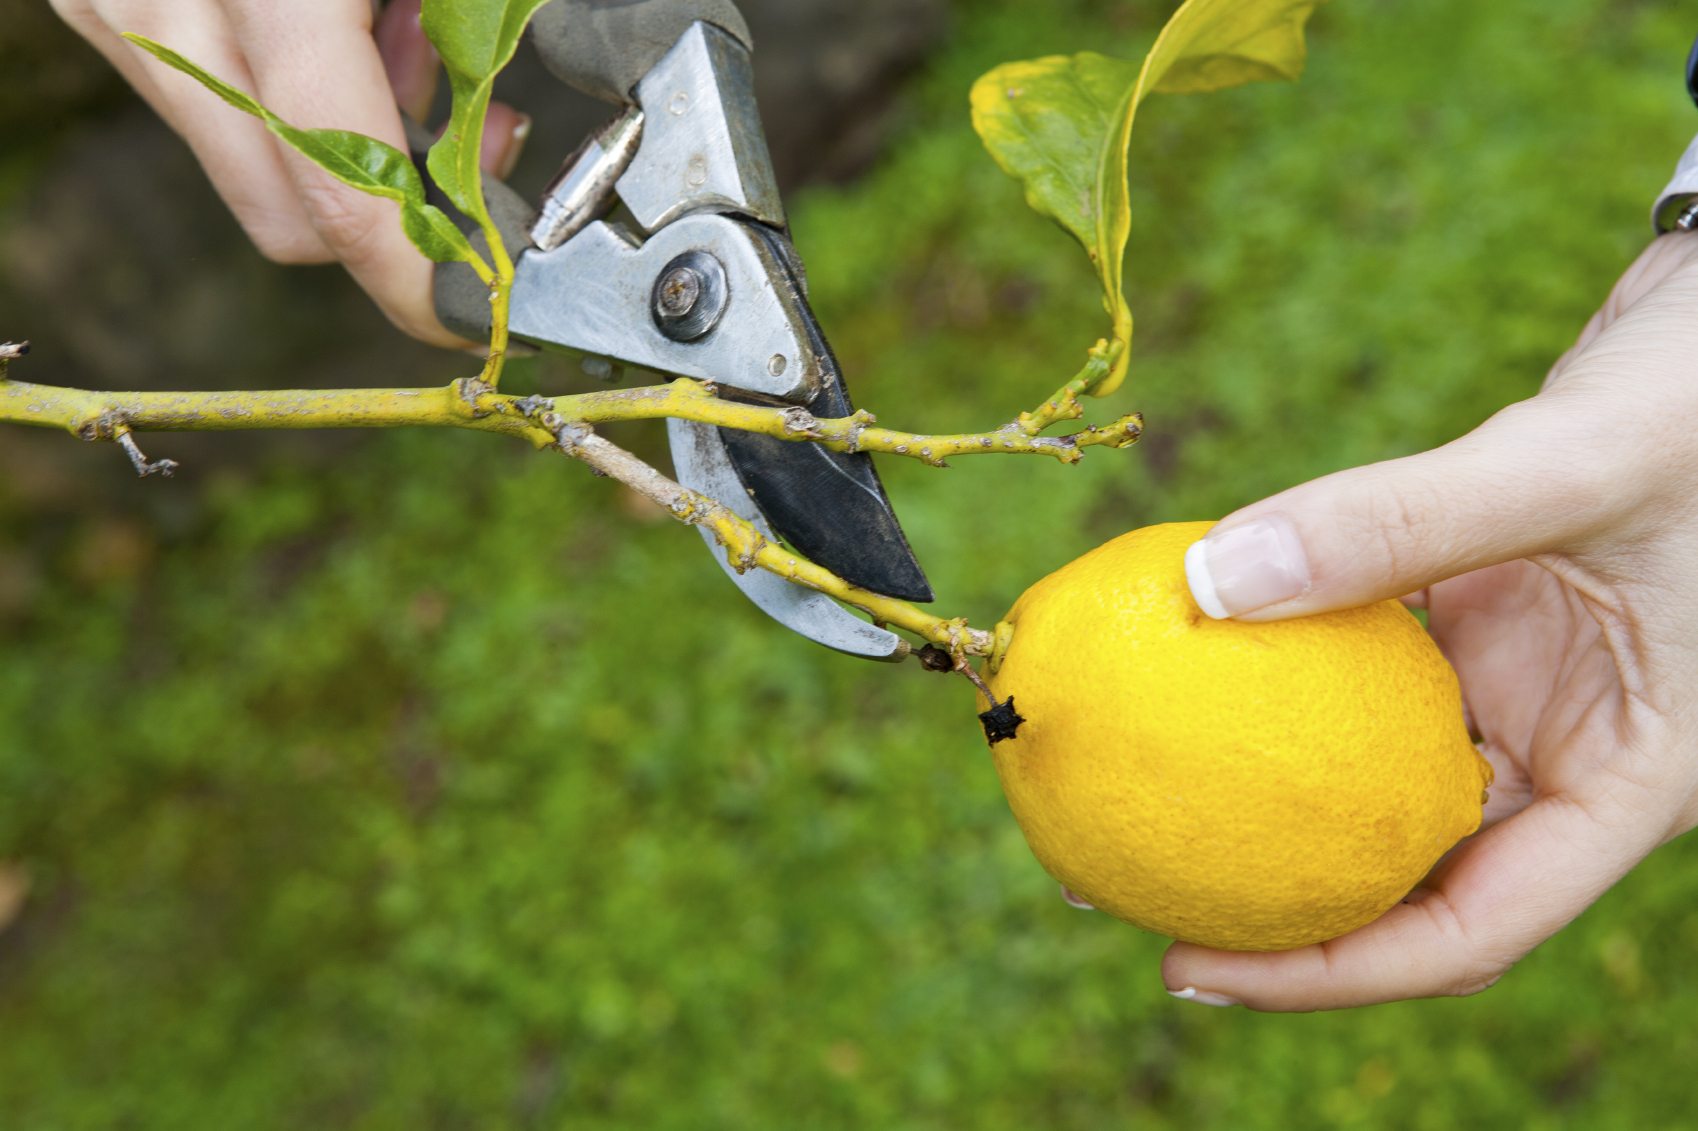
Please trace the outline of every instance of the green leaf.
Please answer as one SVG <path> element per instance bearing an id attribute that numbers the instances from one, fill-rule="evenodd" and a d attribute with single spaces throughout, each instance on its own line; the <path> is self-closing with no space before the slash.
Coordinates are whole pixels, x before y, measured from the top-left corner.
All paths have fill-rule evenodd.
<path id="1" fill-rule="evenodd" d="M 426 202 L 424 181 L 408 155 L 377 139 L 349 131 L 329 129 L 300 129 L 287 123 L 244 92 L 224 82 L 169 48 L 138 35 L 126 33 L 124 38 L 201 83 L 231 105 L 262 120 L 273 134 L 342 182 L 367 193 L 397 201 L 401 206 L 401 224 L 410 241 L 434 262 L 473 262 L 479 258 L 467 239 L 440 210 Z"/>
<path id="2" fill-rule="evenodd" d="M 1115 343 L 1130 346 L 1133 318 L 1123 296 L 1123 257 L 1131 226 L 1127 178 L 1128 146 L 1138 106 L 1150 92 L 1201 92 L 1270 79 L 1297 79 L 1305 62 L 1304 23 L 1321 0 L 1187 0 L 1169 21 L 1140 66 L 1091 52 L 1008 63 L 991 70 L 975 83 L 970 95 L 974 127 L 999 166 L 1023 183 L 1028 204 L 1055 219 L 1083 245 L 1098 273 Z M 1099 396 L 1112 392 L 1124 378 L 1131 351 L 1123 347 L 1105 378 L 1087 391 Z"/>
<path id="3" fill-rule="evenodd" d="M 452 94 L 451 117 L 441 137 L 430 150 L 426 161 L 432 177 L 454 204 L 467 215 L 487 225 L 488 215 L 483 199 L 479 159 L 483 129 L 495 77 L 511 59 L 530 17 L 548 0 L 424 0 L 420 24 L 442 58 L 449 77 Z"/>

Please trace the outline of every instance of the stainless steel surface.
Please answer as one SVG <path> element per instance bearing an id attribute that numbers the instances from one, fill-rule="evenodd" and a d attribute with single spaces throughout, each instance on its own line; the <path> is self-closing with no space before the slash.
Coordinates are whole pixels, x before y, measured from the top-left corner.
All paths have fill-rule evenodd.
<path id="1" fill-rule="evenodd" d="M 821 364 L 810 343 L 806 312 L 774 258 L 775 253 L 741 221 L 722 215 L 701 213 L 672 222 L 640 244 L 620 226 L 604 221 L 593 222 L 565 244 L 549 251 L 527 250 L 518 260 L 509 322 L 513 335 L 538 345 L 552 345 L 617 360 L 638 368 L 720 382 L 772 397 L 805 402 L 820 382 Z M 725 270 L 727 300 L 720 324 L 692 342 L 674 342 L 661 332 L 650 313 L 654 281 L 672 260 L 690 250 L 710 253 Z"/>
<path id="2" fill-rule="evenodd" d="M 668 263 L 656 280 L 651 297 L 651 309 L 657 328 L 669 339 L 680 342 L 694 341 L 712 330 L 724 312 L 729 299 L 725 269 L 711 254 L 698 250 L 684 253 Z"/>
<path id="3" fill-rule="evenodd" d="M 546 189 L 538 213 L 529 230 L 532 244 L 544 250 L 560 246 L 593 220 L 603 216 L 612 202 L 615 184 L 637 154 L 642 137 L 643 115 L 638 107 L 629 107 L 618 117 L 589 138 L 567 162 Z"/>
<path id="4" fill-rule="evenodd" d="M 1698 206 L 1698 194 L 1690 191 L 1673 191 L 1665 193 L 1658 201 L 1653 212 L 1653 223 L 1656 230 L 1664 233 L 1677 230 L 1692 230 L 1694 208 Z"/>
<path id="5" fill-rule="evenodd" d="M 898 636 L 858 618 L 826 596 L 754 567 L 739 574 L 710 532 L 701 532 L 716 560 L 746 596 L 771 617 L 796 632 L 826 646 L 851 655 L 882 660 L 901 660 L 909 647 Z M 756 526 L 768 539 L 778 541 L 741 485 L 727 458 L 717 428 L 689 421 L 667 420 L 677 480 L 685 486 L 717 500 Z"/>
<path id="6" fill-rule="evenodd" d="M 1674 222 L 1674 228 L 1683 231 L 1692 231 L 1698 228 L 1698 199 L 1694 199 L 1679 213 Z"/>
<path id="7" fill-rule="evenodd" d="M 1683 212 L 1698 199 L 1698 138 L 1695 138 L 1678 161 L 1676 169 L 1670 181 L 1659 196 L 1652 210 L 1653 224 L 1657 231 L 1664 232 L 1674 230 Z"/>
<path id="8" fill-rule="evenodd" d="M 637 86 L 635 93 L 644 116 L 643 136 L 639 151 L 617 183 L 618 194 L 642 229 L 651 233 L 683 215 L 700 210 L 734 211 L 774 225 L 784 224 L 784 215 L 755 101 L 750 53 L 736 39 L 712 25 L 697 21 Z"/>
<path id="9" fill-rule="evenodd" d="M 592 140 L 551 187 L 530 234 L 535 246 L 518 257 L 509 326 L 517 339 L 568 349 L 642 369 L 691 377 L 843 416 L 852 411 L 806 299 L 801 267 L 782 229 L 784 216 L 755 103 L 749 49 L 712 24 L 696 22 L 634 88 L 638 106 Z M 846 456 L 804 443 L 733 457 L 720 430 L 688 421 L 667 421 L 678 480 L 749 520 L 776 546 L 784 540 L 856 584 L 927 600 L 931 595 L 866 455 Z M 909 649 L 899 636 L 867 623 L 823 595 L 752 567 L 738 573 L 712 536 L 703 533 L 721 566 L 756 605 L 791 629 L 845 654 L 899 660 Z M 630 215 L 609 221 L 610 186 Z M 774 507 L 775 530 L 762 507 Z"/>
<path id="10" fill-rule="evenodd" d="M 867 452 L 837 452 L 814 443 L 797 443 L 755 433 L 721 429 L 721 441 L 735 472 L 765 519 L 790 547 L 861 588 L 911 601 L 932 601 L 933 591 L 909 544 Z M 821 376 L 816 393 L 800 404 L 817 418 L 848 418 L 855 412 L 832 352 L 804 297 L 800 279 L 789 271 L 777 285 L 802 311 Z M 793 267 L 794 256 L 788 240 L 772 229 L 752 224 L 749 228 L 767 244 L 779 267 Z"/>

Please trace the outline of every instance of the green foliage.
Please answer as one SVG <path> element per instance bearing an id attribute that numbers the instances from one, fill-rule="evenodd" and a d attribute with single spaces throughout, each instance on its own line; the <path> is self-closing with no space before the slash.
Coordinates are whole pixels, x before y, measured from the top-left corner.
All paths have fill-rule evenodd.
<path id="1" fill-rule="evenodd" d="M 189 75 L 232 106 L 262 120 L 273 134 L 342 182 L 366 193 L 397 201 L 401 206 L 401 224 L 410 241 L 433 262 L 473 262 L 479 258 L 466 238 L 440 209 L 426 203 L 424 182 L 408 155 L 381 141 L 362 134 L 336 129 L 300 129 L 287 123 L 244 92 L 223 81 L 168 47 L 136 34 L 126 33 L 124 38 L 180 72 Z"/>
<path id="2" fill-rule="evenodd" d="M 1095 395 L 1108 395 L 1120 385 L 1128 369 L 1133 320 L 1123 292 L 1123 264 L 1132 222 L 1127 160 L 1132 130 L 1139 105 L 1150 92 L 1208 92 L 1268 79 L 1300 77 L 1305 56 L 1303 26 L 1320 0 L 1188 0 L 1169 20 L 1141 65 L 1091 52 L 1000 64 L 973 84 L 970 97 L 974 126 L 999 166 L 1024 183 L 1028 205 L 1055 220 L 1084 246 L 1102 282 L 1104 307 L 1112 319 L 1111 338 L 1122 346 L 1107 376 L 1087 389 Z"/>
<path id="3" fill-rule="evenodd" d="M 425 0 L 420 23 L 441 57 L 449 76 L 453 97 L 450 119 L 441 137 L 431 148 L 426 162 L 433 178 L 460 211 L 486 225 L 489 219 L 483 197 L 480 164 L 480 142 L 496 75 L 509 63 L 531 15 L 548 0 Z"/>
<path id="4" fill-rule="evenodd" d="M 35 884 L 21 920 L 0 935 L 0 1126 L 21 1128 L 688 1129 L 1427 1131 L 1681 1128 L 1693 1123 L 1689 1066 L 1698 1061 L 1698 840 L 1672 843 L 1484 996 L 1327 1015 L 1271 1018 L 1171 1002 L 1157 980 L 1163 941 L 1062 904 L 1008 817 L 961 681 L 846 660 L 785 634 L 741 600 L 687 530 L 638 518 L 613 485 L 489 436 L 378 434 L 328 460 L 254 469 L 200 460 L 170 483 L 129 484 L 121 515 L 0 482 L 0 574 L 34 571 L 28 608 L 0 605 L 0 858 L 27 866 Z M 1646 207 L 1695 126 L 1677 76 L 1691 24 L 1677 7 L 1588 0 L 1352 0 L 1329 9 L 1304 83 L 1167 103 L 1139 127 L 1128 299 L 1141 313 L 1134 399 L 1151 423 L 1143 444 L 1068 468 L 1017 460 L 961 460 L 948 472 L 883 460 L 880 472 L 948 607 L 989 622 L 1039 575 L 1136 524 L 1217 515 L 1304 478 L 1444 442 L 1535 387 L 1648 234 Z M 815 304 L 860 401 L 891 423 L 945 431 L 994 425 L 1102 316 L 1070 249 L 988 165 L 961 112 L 961 91 L 998 59 L 1150 41 L 1168 4 L 976 0 L 956 14 L 957 37 L 902 100 L 903 133 L 868 178 L 789 201 Z M 618 436 L 660 459 L 653 426 Z M 213 364 L 184 382 L 228 383 Z"/>

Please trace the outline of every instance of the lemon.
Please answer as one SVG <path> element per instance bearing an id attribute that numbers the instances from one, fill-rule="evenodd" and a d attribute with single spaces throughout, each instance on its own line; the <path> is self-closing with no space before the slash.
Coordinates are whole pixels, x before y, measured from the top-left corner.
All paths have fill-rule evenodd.
<path id="1" fill-rule="evenodd" d="M 1458 840 L 1477 830 L 1491 771 L 1465 731 L 1457 678 L 1419 622 L 1397 602 L 1266 624 L 1211 620 L 1195 605 L 1184 578 L 1183 553 L 1213 524 L 1187 523 L 1144 528 L 1114 539 L 1034 584 L 1007 614 L 1013 635 L 988 685 L 1023 718 L 1014 737 L 992 744 L 997 773 L 1033 853 L 1054 878 L 1096 907 L 1150 931 L 1220 949 L 1277 951 L 1333 938 L 1374 920 L 1401 899 Z"/>

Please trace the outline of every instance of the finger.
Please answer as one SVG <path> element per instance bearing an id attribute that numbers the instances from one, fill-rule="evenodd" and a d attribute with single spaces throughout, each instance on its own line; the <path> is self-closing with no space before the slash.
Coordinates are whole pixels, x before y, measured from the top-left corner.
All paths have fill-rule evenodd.
<path id="1" fill-rule="evenodd" d="M 236 39 L 250 63 L 260 100 L 284 119 L 300 127 L 349 129 L 407 149 L 400 114 L 372 34 L 372 15 L 368 0 L 305 0 L 284 6 L 266 0 L 227 0 Z M 432 296 L 432 264 L 408 242 L 399 224 L 396 203 L 346 187 L 305 158 L 287 152 L 284 162 L 306 212 L 323 242 L 399 328 L 423 340 L 447 346 L 462 341 L 444 329 L 436 318 Z"/>
<path id="2" fill-rule="evenodd" d="M 182 0 L 169 6 L 144 2 L 75 4 L 59 0 L 57 8 L 114 66 L 188 144 L 217 191 L 255 245 L 267 258 L 284 263 L 328 262 L 330 253 L 313 227 L 286 174 L 276 145 L 261 123 L 231 108 L 187 76 L 180 74 L 119 37 L 118 32 L 135 32 L 171 47 L 237 87 L 252 89 L 253 79 L 234 42 L 232 30 L 222 11 L 210 0 Z"/>
<path id="3" fill-rule="evenodd" d="M 1489 829 L 1527 809 L 1535 800 L 1533 785 L 1523 765 L 1495 742 L 1484 741 L 1476 743 L 1480 753 L 1492 765 L 1493 777 L 1482 812 L 1481 829 Z"/>
<path id="4" fill-rule="evenodd" d="M 417 122 L 424 123 L 429 116 L 440 73 L 439 57 L 423 31 L 420 21 L 421 0 L 392 0 L 384 8 L 374 30 L 374 37 L 396 102 L 404 112 Z"/>
<path id="5" fill-rule="evenodd" d="M 498 179 L 506 180 L 516 165 L 531 130 L 531 118 L 505 103 L 492 102 L 488 109 L 484 134 L 481 140 L 480 167 Z"/>
<path id="6" fill-rule="evenodd" d="M 1545 384 L 1548 388 L 1559 382 L 1586 347 L 1673 274 L 1698 261 L 1698 232 L 1672 232 L 1659 236 L 1651 242 L 1621 276 L 1600 308 L 1584 327 L 1575 344 L 1558 359 L 1547 376 Z"/>
<path id="7" fill-rule="evenodd" d="M 1601 821 L 1588 809 L 1563 798 L 1546 797 L 1463 847 L 1440 876 L 1437 887 L 1418 890 L 1376 922 L 1337 940 L 1288 952 L 1253 954 L 1220 951 L 1177 943 L 1164 956 L 1161 975 L 1171 994 L 1206 1004 L 1242 1004 L 1261 1011 L 1304 1011 L 1341 1008 L 1421 997 L 1470 994 L 1488 987 L 1530 950 L 1574 918 L 1656 845 L 1643 827 L 1653 822 Z"/>
<path id="8" fill-rule="evenodd" d="M 1595 393 L 1557 391 L 1507 407 L 1467 436 L 1426 453 L 1326 476 L 1248 507 L 1225 518 L 1186 553 L 1186 573 L 1198 605 L 1212 617 L 1270 620 L 1359 605 L 1412 593 L 1446 578 L 1508 560 L 1572 549 L 1619 519 L 1634 450 L 1592 423 L 1609 409 L 1607 399 Z"/>

